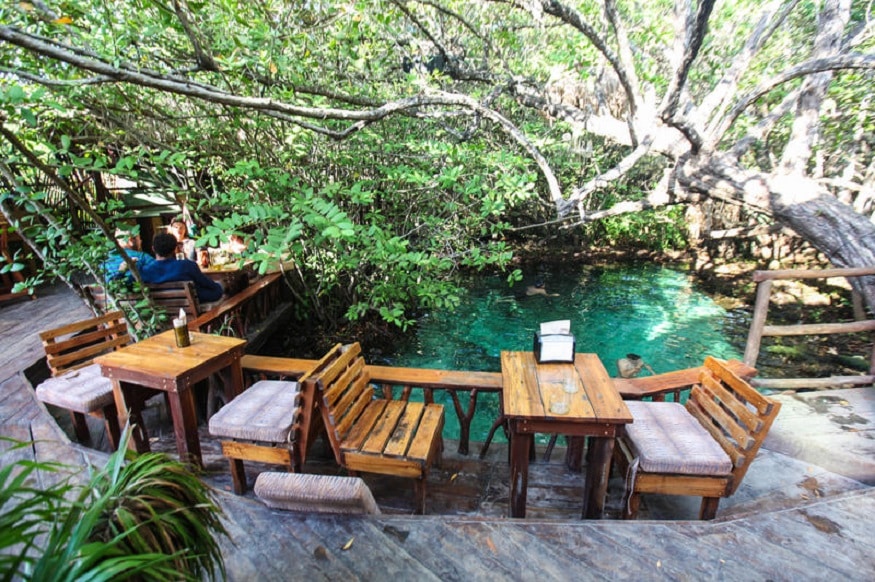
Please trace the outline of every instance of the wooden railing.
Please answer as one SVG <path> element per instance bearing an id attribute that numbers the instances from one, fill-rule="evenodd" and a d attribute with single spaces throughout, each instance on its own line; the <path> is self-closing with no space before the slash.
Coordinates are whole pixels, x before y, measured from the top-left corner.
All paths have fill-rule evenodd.
<path id="1" fill-rule="evenodd" d="M 829 334 L 855 333 L 875 330 L 875 319 L 865 319 L 860 296 L 854 290 L 855 321 L 842 323 L 803 324 L 787 325 L 766 325 L 773 280 L 823 279 L 837 277 L 854 277 L 875 275 L 875 267 L 838 269 L 754 271 L 753 279 L 757 284 L 756 300 L 744 356 L 744 363 L 755 368 L 763 337 L 778 336 L 824 335 Z M 875 383 L 875 350 L 870 356 L 870 368 L 868 374 L 855 376 L 833 376 L 825 378 L 777 378 L 773 379 L 755 378 L 751 382 L 755 387 L 770 388 L 824 388 L 834 386 L 869 385 Z"/>
<path id="2" fill-rule="evenodd" d="M 206 333 L 214 333 L 248 339 L 247 351 L 256 352 L 280 323 L 285 319 L 292 307 L 292 303 L 286 299 L 281 273 L 275 273 L 264 276 L 235 295 L 223 301 L 212 309 L 202 314 L 188 324 L 189 329 Z"/>
<path id="3" fill-rule="evenodd" d="M 462 371 L 367 365 L 371 383 L 378 387 L 387 399 L 394 398 L 396 389 L 400 389 L 399 399 L 408 400 L 413 390 L 422 390 L 424 402 L 435 402 L 434 391 L 445 390 L 453 402 L 453 411 L 457 418 L 460 432 L 458 439 L 458 453 L 469 454 L 471 427 L 482 394 L 497 394 L 500 399 L 502 388 L 502 376 L 500 372 Z M 664 400 L 667 394 L 674 394 L 677 399 L 680 391 L 696 383 L 701 368 L 697 367 L 651 377 L 631 379 L 613 379 L 619 392 L 624 399 L 634 399 L 651 398 L 655 400 Z M 297 379 L 316 364 L 317 360 L 266 356 L 247 354 L 242 357 L 242 367 L 251 379 Z M 732 360 L 729 364 L 734 371 L 744 377 L 749 377 L 754 371 L 738 361 Z M 504 420 L 500 412 L 494 421 L 485 445 L 491 440 L 492 435 L 497 428 L 503 426 Z M 461 403 L 467 398 L 467 408 Z"/>

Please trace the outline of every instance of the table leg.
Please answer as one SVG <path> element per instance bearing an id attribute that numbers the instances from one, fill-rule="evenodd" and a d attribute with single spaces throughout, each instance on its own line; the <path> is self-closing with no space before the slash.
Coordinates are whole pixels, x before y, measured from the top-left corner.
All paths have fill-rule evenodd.
<path id="1" fill-rule="evenodd" d="M 583 453 L 585 446 L 586 437 L 576 436 L 569 436 L 567 439 L 567 447 L 565 463 L 566 463 L 566 467 L 569 471 L 577 473 L 581 472 L 582 467 Z"/>
<path id="2" fill-rule="evenodd" d="M 144 398 L 137 395 L 138 386 L 117 380 L 112 380 L 114 397 L 117 409 L 119 426 L 123 428 L 128 425 L 131 436 L 128 448 L 139 453 L 151 452 L 149 439 L 141 413 L 144 403 Z"/>
<path id="3" fill-rule="evenodd" d="M 227 402 L 229 402 L 244 391 L 244 380 L 241 361 L 238 357 L 229 367 L 231 379 L 230 385 L 225 387 Z"/>
<path id="4" fill-rule="evenodd" d="M 169 393 L 169 399 L 178 453 L 181 461 L 190 462 L 202 468 L 203 464 L 198 434 L 196 410 L 194 392 L 189 386 L 179 387 L 174 391 Z"/>
<path id="5" fill-rule="evenodd" d="M 511 483 L 510 502 L 510 516 L 524 518 L 526 513 L 528 470 L 530 452 L 532 448 L 534 435 L 515 432 L 515 427 L 511 426 L 511 442 L 510 479 Z"/>
<path id="6" fill-rule="evenodd" d="M 587 467 L 584 488 L 583 511 L 581 516 L 585 519 L 599 519 L 603 518 L 605 499 L 609 475 L 609 469 L 615 441 L 613 437 L 590 437 L 589 447 L 587 453 Z"/>

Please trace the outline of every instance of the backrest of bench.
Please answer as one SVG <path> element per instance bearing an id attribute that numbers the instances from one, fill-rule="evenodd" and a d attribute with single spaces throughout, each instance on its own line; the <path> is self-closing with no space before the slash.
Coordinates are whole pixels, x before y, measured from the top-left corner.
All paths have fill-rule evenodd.
<path id="1" fill-rule="evenodd" d="M 194 283 L 190 281 L 176 281 L 158 284 L 147 284 L 149 294 L 157 308 L 163 309 L 170 318 L 176 317 L 181 307 L 184 310 L 189 321 L 196 319 L 200 313 L 200 306 Z M 103 312 L 108 308 L 108 298 L 104 287 L 96 284 L 90 284 L 83 287 L 84 291 L 91 299 L 93 304 Z M 143 298 L 135 293 L 126 296 L 117 298 L 122 304 L 126 301 L 135 302 Z M 170 323 L 168 318 L 167 327 Z"/>
<path id="2" fill-rule="evenodd" d="M 323 369 L 311 375 L 308 381 L 313 384 L 327 434 L 338 464 L 343 465 L 343 457 L 340 445 L 361 414 L 373 398 L 374 391 L 369 382 L 369 377 L 361 351 L 361 345 L 357 342 L 343 347 L 325 363 Z"/>
<path id="3" fill-rule="evenodd" d="M 699 421 L 728 454 L 733 463 L 733 479 L 728 494 L 732 494 L 741 482 L 749 466 L 755 457 L 780 409 L 780 403 L 763 395 L 733 372 L 721 361 L 709 356 L 706 360 L 697 385 L 693 387 L 686 405 L 687 410 Z"/>
<path id="4" fill-rule="evenodd" d="M 95 357 L 113 351 L 132 342 L 123 313 L 118 310 L 102 316 L 77 322 L 43 332 L 39 334 L 47 357 L 47 362 L 53 376 L 91 364 Z"/>
<path id="5" fill-rule="evenodd" d="M 165 310 L 169 318 L 176 317 L 180 309 L 184 310 L 189 321 L 192 321 L 198 317 L 200 310 L 199 301 L 193 281 L 175 281 L 158 284 L 148 284 L 149 294 L 156 306 Z"/>

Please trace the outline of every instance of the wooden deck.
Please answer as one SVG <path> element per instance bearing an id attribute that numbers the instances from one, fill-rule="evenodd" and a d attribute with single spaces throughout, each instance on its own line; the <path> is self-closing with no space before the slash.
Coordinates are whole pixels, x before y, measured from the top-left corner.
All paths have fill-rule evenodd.
<path id="1" fill-rule="evenodd" d="M 737 494 L 723 502 L 714 522 L 689 521 L 698 508 L 696 500 L 644 498 L 648 519 L 631 522 L 613 520 L 583 521 L 577 519 L 582 491 L 581 476 L 565 472 L 558 448 L 551 462 L 532 463 L 527 520 L 507 519 L 507 448 L 496 443 L 483 463 L 473 455 L 458 455 L 447 445 L 444 463 L 429 476 L 429 516 L 413 516 L 410 483 L 394 484 L 390 478 L 367 479 L 384 514 L 372 518 L 294 514 L 268 509 L 251 495 L 238 497 L 230 493 L 230 476 L 215 444 L 204 438 L 205 479 L 214 486 L 233 540 L 223 541 L 229 580 L 287 580 L 300 578 L 382 580 L 393 578 L 424 580 L 562 580 L 571 579 L 796 580 L 833 579 L 870 580 L 875 569 L 875 488 L 774 450 L 762 450 Z M 35 446 L 19 453 L 38 460 L 62 460 L 69 464 L 101 463 L 106 454 L 73 445 L 33 394 L 27 375 L 34 379 L 42 355 L 37 332 L 89 315 L 87 308 L 63 288 L 40 290 L 39 299 L 0 306 L 0 435 L 37 440 Z M 619 513 L 622 478 L 614 477 L 609 492 L 608 517 Z M 174 448 L 159 428 L 168 422 L 158 405 L 153 412 L 159 438 L 154 448 Z M 329 473 L 337 469 L 318 450 L 307 470 Z M 875 421 L 875 410 L 856 408 L 856 425 L 862 432 Z"/>

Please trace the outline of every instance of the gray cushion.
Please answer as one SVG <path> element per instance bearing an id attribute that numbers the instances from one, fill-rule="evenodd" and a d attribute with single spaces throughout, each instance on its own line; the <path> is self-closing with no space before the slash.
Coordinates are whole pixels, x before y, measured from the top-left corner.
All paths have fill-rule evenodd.
<path id="1" fill-rule="evenodd" d="M 683 405 L 673 402 L 651 402 L 630 401 L 625 402 L 635 421 L 627 426 L 627 435 L 639 462 L 638 469 L 645 472 L 719 476 L 729 474 L 733 468 L 731 459 L 718 443 L 698 421 Z"/>
<path id="2" fill-rule="evenodd" d="M 98 411 L 114 403 L 113 388 L 111 381 L 101 375 L 100 365 L 92 364 L 76 370 L 69 371 L 58 376 L 47 379 L 36 388 L 36 397 L 43 402 L 76 412 L 87 413 Z"/>
<path id="3" fill-rule="evenodd" d="M 355 477 L 269 472 L 263 472 L 257 477 L 254 487 L 254 493 L 270 507 L 294 511 L 351 514 L 381 514 L 370 490 L 361 478 Z"/>
<path id="4" fill-rule="evenodd" d="M 299 408 L 299 386 L 297 382 L 261 380 L 253 385 L 224 406 L 209 419 L 209 432 L 215 436 L 240 440 L 279 443 L 293 441 L 292 427 L 295 415 Z"/>

